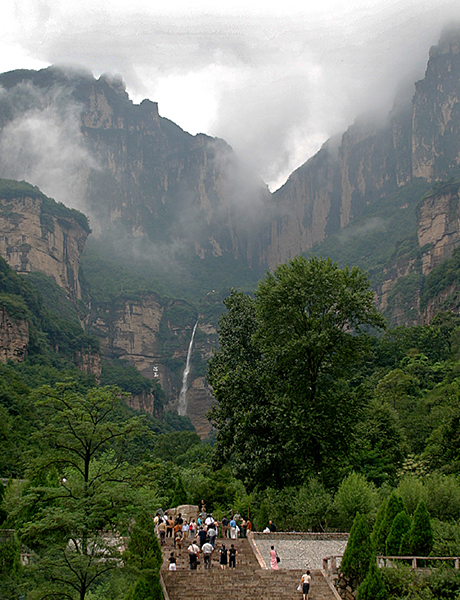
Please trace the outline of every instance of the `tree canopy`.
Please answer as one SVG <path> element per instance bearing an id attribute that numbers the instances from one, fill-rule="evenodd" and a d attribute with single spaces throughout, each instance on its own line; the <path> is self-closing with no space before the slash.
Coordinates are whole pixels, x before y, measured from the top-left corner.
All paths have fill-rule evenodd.
<path id="1" fill-rule="evenodd" d="M 359 359 L 365 347 L 368 327 L 384 328 L 384 320 L 375 307 L 366 274 L 359 269 L 341 269 L 329 259 L 313 257 L 308 260 L 299 255 L 287 264 L 280 265 L 260 282 L 253 298 L 235 290 L 225 301 L 228 312 L 220 319 L 219 350 L 209 361 L 208 376 L 219 404 L 211 411 L 211 420 L 218 430 L 217 455 L 220 460 L 233 460 L 240 475 L 250 484 L 282 486 L 286 479 L 298 481 L 308 473 L 332 475 L 337 460 L 343 452 L 347 436 L 341 435 L 350 423 L 357 399 L 342 380 L 342 374 Z"/>

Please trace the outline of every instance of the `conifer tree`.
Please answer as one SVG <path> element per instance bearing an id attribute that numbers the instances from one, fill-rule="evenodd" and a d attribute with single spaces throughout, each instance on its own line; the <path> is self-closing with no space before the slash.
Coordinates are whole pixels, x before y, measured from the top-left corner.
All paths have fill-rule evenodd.
<path id="1" fill-rule="evenodd" d="M 411 529 L 411 521 L 409 516 L 406 511 L 401 511 L 395 518 L 386 541 L 386 555 L 395 556 L 399 554 L 404 537 Z"/>
<path id="2" fill-rule="evenodd" d="M 422 556 L 428 556 L 432 549 L 433 545 L 433 534 L 431 526 L 430 516 L 424 502 L 420 501 L 415 511 L 410 532 L 410 547 L 412 554 Z"/>
<path id="3" fill-rule="evenodd" d="M 389 534 L 395 518 L 400 512 L 405 511 L 407 512 L 404 502 L 401 497 L 394 492 L 392 492 L 386 504 L 384 517 L 376 534 L 376 551 L 382 554 L 386 553 L 386 541 Z"/>
<path id="4" fill-rule="evenodd" d="M 383 501 L 380 506 L 376 516 L 376 518 L 371 534 L 371 542 L 374 553 L 378 551 L 378 535 L 383 522 L 385 516 L 385 512 L 387 504 L 387 501 Z"/>
<path id="5" fill-rule="evenodd" d="M 410 529 L 402 538 L 399 550 L 399 555 L 402 556 L 411 556 Z"/>
<path id="6" fill-rule="evenodd" d="M 366 516 L 358 513 L 355 517 L 341 565 L 341 570 L 346 577 L 356 579 L 358 583 L 362 582 L 366 576 L 373 556 L 369 530 Z"/>
<path id="7" fill-rule="evenodd" d="M 362 584 L 359 586 L 357 594 L 357 600 L 388 600 L 388 595 L 378 568 L 376 562 L 372 559 L 369 570 Z"/>

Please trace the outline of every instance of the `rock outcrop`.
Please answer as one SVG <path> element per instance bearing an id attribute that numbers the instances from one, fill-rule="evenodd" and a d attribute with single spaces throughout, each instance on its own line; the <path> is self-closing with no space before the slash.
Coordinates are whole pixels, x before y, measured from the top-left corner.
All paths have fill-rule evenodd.
<path id="1" fill-rule="evenodd" d="M 7 262 L 11 268 L 19 273 L 40 272 L 52 277 L 57 284 L 65 290 L 69 298 L 75 302 L 82 297 L 78 275 L 81 255 L 88 233 L 72 216 L 57 216 L 44 212 L 43 207 L 44 198 L 27 196 L 12 198 L 3 198 L 0 188 L 0 254 Z M 46 199 L 48 203 L 53 201 Z"/>
<path id="2" fill-rule="evenodd" d="M 29 339 L 29 324 L 27 320 L 23 319 L 13 319 L 1 305 L 0 307 L 0 362 L 5 363 L 9 360 L 16 362 L 20 362 L 24 360 L 26 355 Z"/>
<path id="3" fill-rule="evenodd" d="M 97 352 L 89 352 L 91 351 L 84 352 L 80 351 L 76 353 L 75 359 L 75 363 L 78 368 L 84 373 L 94 375 L 97 383 L 99 384 L 100 382 L 102 370 L 101 355 Z"/>
<path id="4" fill-rule="evenodd" d="M 459 202 L 460 182 L 448 182 L 434 187 L 432 191 L 421 200 L 417 211 L 418 223 L 418 241 L 421 248 L 428 247 L 422 258 L 422 271 L 425 276 L 443 261 L 451 256 L 454 249 L 460 245 L 460 223 Z"/>

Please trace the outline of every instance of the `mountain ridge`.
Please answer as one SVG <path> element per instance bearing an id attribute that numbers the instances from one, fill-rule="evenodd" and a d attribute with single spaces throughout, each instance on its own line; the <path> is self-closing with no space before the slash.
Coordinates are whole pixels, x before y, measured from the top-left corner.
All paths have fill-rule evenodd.
<path id="1" fill-rule="evenodd" d="M 46 166 L 54 166 L 69 186 L 62 191 L 88 208 L 94 232 L 81 259 L 87 280 L 85 328 L 99 337 L 106 357 L 135 365 L 147 377 L 159 376 L 172 408 L 176 405 L 192 327 L 199 318 L 189 389 L 209 407 L 213 401 L 203 366 L 216 344 L 217 306 L 230 286 L 252 291 L 263 271 L 302 253 L 324 252 L 340 262 L 346 255 L 369 272 L 378 305 L 392 324 L 413 324 L 429 317 L 431 307 L 421 316 L 420 303 L 427 275 L 451 256 L 459 241 L 456 191 L 448 196 L 433 188 L 430 201 L 424 196 L 433 184 L 460 175 L 460 30 L 451 30 L 431 49 L 424 79 L 416 83 L 411 103 L 397 101 L 386 119 L 377 123 L 367 118 L 359 118 L 341 135 L 327 141 L 317 154 L 292 173 L 285 185 L 271 195 L 266 186 L 240 162 L 226 142 L 203 134 L 193 136 L 159 115 L 157 103 L 146 99 L 137 105 L 130 100 L 121 79 L 50 68 L 39 71 L 15 71 L 0 76 L 5 92 L 0 100 L 0 173 L 46 181 Z M 47 128 L 62 132 L 62 157 L 55 157 L 47 138 Z M 33 117 L 50 158 L 38 147 L 29 123 Z M 204 410 L 194 424 L 204 432 Z"/>

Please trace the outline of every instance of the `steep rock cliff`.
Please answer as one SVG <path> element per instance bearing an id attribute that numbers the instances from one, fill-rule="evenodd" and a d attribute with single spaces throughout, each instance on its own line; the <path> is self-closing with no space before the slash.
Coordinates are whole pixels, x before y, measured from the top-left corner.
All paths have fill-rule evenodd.
<path id="1" fill-rule="evenodd" d="M 447 182 L 435 186 L 430 193 L 421 199 L 417 212 L 418 222 L 418 243 L 421 248 L 428 246 L 422 257 L 422 271 L 425 276 L 443 261 L 451 256 L 454 249 L 460 245 L 460 223 L 459 202 L 460 182 Z"/>
<path id="2" fill-rule="evenodd" d="M 429 61 L 424 79 L 416 83 L 416 90 L 413 101 L 412 122 L 412 166 L 413 176 L 433 180 L 445 179 L 454 171 L 458 172 L 460 161 L 460 39 L 458 30 L 451 30 L 445 32 L 438 46 L 431 48 Z"/>
<path id="3" fill-rule="evenodd" d="M 20 190 L 21 196 L 8 188 L 8 180 L 0 180 L 0 254 L 14 270 L 20 273 L 40 272 L 52 277 L 57 284 L 65 290 L 69 298 L 75 302 L 82 297 L 78 275 L 80 260 L 89 229 L 76 220 L 71 211 L 47 198 L 35 188 L 22 183 L 22 187 L 31 189 Z M 54 207 L 57 214 L 51 214 Z"/>
<path id="4" fill-rule="evenodd" d="M 317 155 L 293 173 L 285 184 L 274 195 L 276 209 L 265 254 L 267 262 L 272 267 L 300 252 L 305 252 L 361 215 L 364 208 L 379 198 L 387 196 L 416 177 L 430 181 L 445 179 L 458 172 L 460 161 L 460 34 L 458 29 L 444 32 L 438 46 L 431 49 L 425 78 L 416 84 L 412 102 L 398 100 L 388 118 L 378 126 L 373 119 L 360 119 L 345 132 L 340 140 L 329 140 Z"/>
<path id="5" fill-rule="evenodd" d="M 92 227 L 97 234 L 115 231 L 120 235 L 136 238 L 145 236 L 158 247 L 167 244 L 196 253 L 199 257 L 229 255 L 253 264 L 258 260 L 256 227 L 260 216 L 259 208 L 269 196 L 266 186 L 242 165 L 226 142 L 202 134 L 190 135 L 172 122 L 160 116 L 157 103 L 146 100 L 136 105 L 130 100 L 121 80 L 103 76 L 97 80 L 88 73 L 72 72 L 52 67 L 39 71 L 15 71 L 0 75 L 0 84 L 5 91 L 0 108 L 0 125 L 6 128 L 33 112 L 35 119 L 47 119 L 51 108 L 59 117 L 78 120 L 79 133 L 78 147 L 83 157 L 79 167 L 79 183 L 85 206 L 85 212 L 91 216 Z M 14 172 L 16 178 L 27 177 L 27 170 L 24 166 L 25 173 Z"/>

